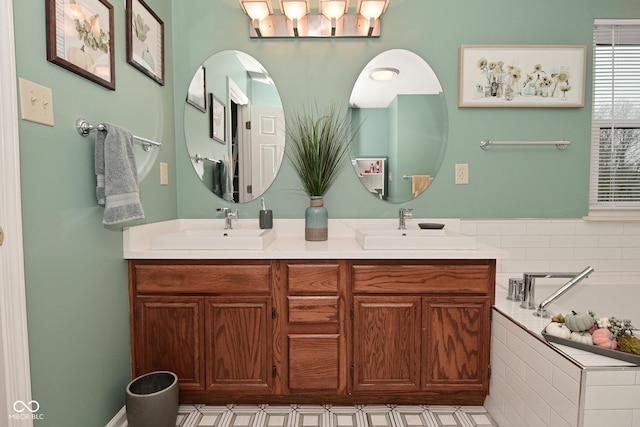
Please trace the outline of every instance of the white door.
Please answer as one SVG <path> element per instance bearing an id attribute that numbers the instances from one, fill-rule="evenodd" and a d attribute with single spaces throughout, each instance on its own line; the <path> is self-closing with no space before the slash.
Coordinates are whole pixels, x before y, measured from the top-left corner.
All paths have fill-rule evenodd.
<path id="1" fill-rule="evenodd" d="M 31 418 L 20 419 L 13 406 L 17 406 L 20 413 L 25 410 L 23 405 L 14 405 L 19 401 L 29 403 L 31 399 L 24 280 L 24 263 L 23 259 L 18 134 L 16 75 L 13 21 L 13 0 L 0 1 L 0 46 L 3 58 L 0 64 L 0 223 L 4 236 L 3 241 L 0 245 L 0 420 L 0 424 L 10 426 L 33 426 Z"/>
<path id="2" fill-rule="evenodd" d="M 285 131 L 284 124 L 284 113 L 282 108 L 270 107 L 251 105 L 251 131 L 250 135 L 251 147 L 251 168 L 252 194 L 257 195 L 262 194 L 274 180 L 281 163 L 284 152 Z"/>

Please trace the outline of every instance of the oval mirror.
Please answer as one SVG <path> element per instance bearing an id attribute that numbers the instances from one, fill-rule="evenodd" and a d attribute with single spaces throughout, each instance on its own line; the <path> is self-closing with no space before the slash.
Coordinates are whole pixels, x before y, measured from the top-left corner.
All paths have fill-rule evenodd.
<path id="1" fill-rule="evenodd" d="M 351 94 L 349 103 L 353 128 L 360 127 L 350 147 L 353 167 L 364 187 L 377 198 L 395 203 L 407 202 L 418 196 L 428 187 L 440 168 L 445 153 L 448 128 L 445 97 L 439 81 L 432 69 L 421 57 L 412 52 L 401 49 L 394 49 L 380 53 L 365 66 L 357 79 Z"/>
<path id="2" fill-rule="evenodd" d="M 284 152 L 285 136 L 285 122 L 281 99 L 274 83 L 264 67 L 255 59 L 244 52 L 229 50 L 214 54 L 200 65 L 192 78 L 187 94 L 184 118 L 185 138 L 189 155 L 194 169 L 205 186 L 213 193 L 226 201 L 239 203 L 248 202 L 262 195 L 272 183 L 281 165 Z"/>

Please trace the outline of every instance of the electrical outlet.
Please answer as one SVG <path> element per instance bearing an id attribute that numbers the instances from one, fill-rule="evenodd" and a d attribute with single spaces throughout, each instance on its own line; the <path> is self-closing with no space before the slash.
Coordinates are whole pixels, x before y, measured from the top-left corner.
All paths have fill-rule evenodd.
<path id="1" fill-rule="evenodd" d="M 169 184 L 168 171 L 168 163 L 164 162 L 159 162 L 160 168 L 160 184 L 163 185 L 167 185 Z"/>
<path id="2" fill-rule="evenodd" d="M 468 165 L 469 164 L 466 163 L 462 164 L 456 164 L 455 167 L 455 184 L 468 184 L 469 182 L 469 172 Z"/>
<path id="3" fill-rule="evenodd" d="M 19 78 L 20 101 L 21 107 L 21 119 L 52 126 L 54 126 L 53 104 L 52 93 L 51 89 L 21 78 Z"/>

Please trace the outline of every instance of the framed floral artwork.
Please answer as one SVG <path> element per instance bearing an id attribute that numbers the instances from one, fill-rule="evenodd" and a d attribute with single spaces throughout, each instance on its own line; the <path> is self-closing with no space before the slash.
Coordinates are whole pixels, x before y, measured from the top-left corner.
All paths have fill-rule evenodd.
<path id="1" fill-rule="evenodd" d="M 206 88 L 206 69 L 201 64 L 196 71 L 190 83 L 187 93 L 186 102 L 204 113 L 207 111 Z"/>
<path id="2" fill-rule="evenodd" d="M 105 0 L 46 0 L 46 20 L 47 60 L 111 90 L 115 90 L 114 33 L 114 19 L 113 6 Z"/>
<path id="3" fill-rule="evenodd" d="M 160 85 L 164 85 L 164 73 L 165 69 L 164 58 L 164 26 L 163 22 L 153 10 L 142 0 L 126 0 L 126 18 L 127 28 L 126 32 L 127 42 L 127 62 L 135 67 L 154 80 Z"/>
<path id="4" fill-rule="evenodd" d="M 209 99 L 210 107 L 209 105 L 210 123 L 210 137 L 222 144 L 226 144 L 226 108 L 224 103 L 212 93 L 209 93 Z"/>
<path id="5" fill-rule="evenodd" d="M 586 46 L 566 45 L 463 45 L 460 49 L 459 78 L 459 107 L 583 107 L 585 100 Z"/>

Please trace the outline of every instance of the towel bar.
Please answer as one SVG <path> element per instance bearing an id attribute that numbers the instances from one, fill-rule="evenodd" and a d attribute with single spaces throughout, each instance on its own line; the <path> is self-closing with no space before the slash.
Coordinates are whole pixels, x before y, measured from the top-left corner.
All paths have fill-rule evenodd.
<path id="1" fill-rule="evenodd" d="M 199 163 L 205 161 L 205 160 L 208 161 L 215 163 L 221 163 L 221 161 L 219 160 L 213 159 L 209 157 L 202 157 L 201 155 L 197 154 L 192 158 L 194 159 L 196 163 Z"/>
<path id="2" fill-rule="evenodd" d="M 81 136 L 88 136 L 92 130 L 105 131 L 105 126 L 101 123 L 96 126 L 91 125 L 88 121 L 80 117 L 76 122 L 76 129 Z M 144 150 L 148 152 L 152 146 L 161 147 L 162 145 L 161 143 L 145 138 L 139 137 L 135 135 L 132 135 L 135 140 L 139 141 L 142 145 Z"/>
<path id="3" fill-rule="evenodd" d="M 571 142 L 567 140 L 549 141 L 503 141 L 481 140 L 480 145 L 481 149 L 485 150 L 489 150 L 494 145 L 555 145 L 558 150 L 565 150 Z"/>

